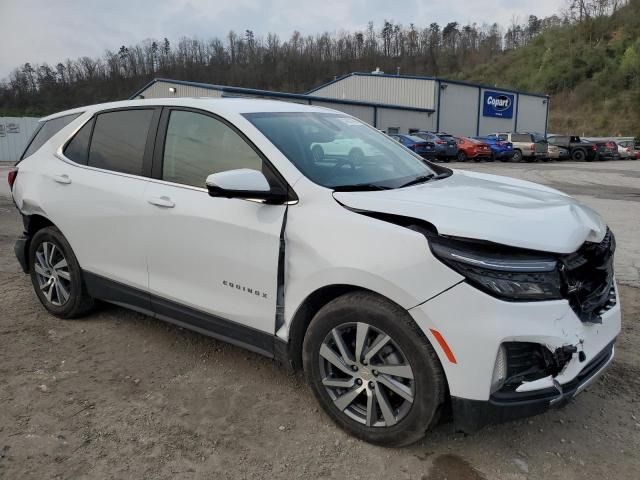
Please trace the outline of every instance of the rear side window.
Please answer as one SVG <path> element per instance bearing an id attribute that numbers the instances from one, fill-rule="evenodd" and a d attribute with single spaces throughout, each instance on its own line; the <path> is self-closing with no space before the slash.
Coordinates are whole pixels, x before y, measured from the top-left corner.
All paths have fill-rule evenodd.
<path id="1" fill-rule="evenodd" d="M 211 174 L 234 169 L 246 168 L 262 171 L 262 159 L 245 140 L 226 124 L 212 117 L 188 111 L 172 111 L 168 122 L 164 153 L 162 178 L 167 181 L 204 188 L 207 176 Z"/>
<path id="2" fill-rule="evenodd" d="M 515 133 L 511 135 L 512 142 L 532 142 L 533 140 L 531 135 L 529 134 L 519 134 Z"/>
<path id="3" fill-rule="evenodd" d="M 63 128 L 81 115 L 81 113 L 76 113 L 52 119 L 44 122 L 36 132 L 21 158 L 21 160 L 28 157 L 37 151 L 45 143 Z"/>
<path id="4" fill-rule="evenodd" d="M 88 166 L 135 175 L 141 175 L 143 171 L 143 162 L 146 143 L 154 112 L 152 109 L 137 109 L 102 113 L 97 116 L 89 150 Z"/>
<path id="5" fill-rule="evenodd" d="M 67 145 L 64 150 L 64 155 L 71 160 L 79 164 L 87 165 L 88 161 L 89 144 L 94 121 L 93 119 L 88 122 L 81 128 Z"/>

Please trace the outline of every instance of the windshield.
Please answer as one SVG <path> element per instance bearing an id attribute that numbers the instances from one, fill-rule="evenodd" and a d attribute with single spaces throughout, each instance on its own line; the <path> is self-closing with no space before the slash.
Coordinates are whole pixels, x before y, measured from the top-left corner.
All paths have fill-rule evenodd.
<path id="1" fill-rule="evenodd" d="M 360 188 L 379 189 L 398 188 L 419 178 L 435 176 L 435 172 L 421 158 L 388 136 L 354 118 L 336 114 L 320 112 L 299 112 L 291 113 L 269 112 L 244 114 L 247 119 L 279 149 L 305 176 L 315 183 L 330 188 Z"/>

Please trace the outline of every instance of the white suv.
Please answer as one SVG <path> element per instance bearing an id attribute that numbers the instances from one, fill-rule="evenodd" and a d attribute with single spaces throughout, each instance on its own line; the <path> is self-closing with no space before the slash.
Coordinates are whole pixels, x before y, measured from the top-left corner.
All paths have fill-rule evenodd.
<path id="1" fill-rule="evenodd" d="M 23 158 L 9 177 L 15 203 L 24 218 L 24 235 L 16 244 L 16 253 L 43 306 L 62 319 L 83 315 L 101 298 L 270 356 L 303 370 L 318 401 L 339 426 L 361 438 L 377 444 L 404 445 L 420 439 L 449 404 L 457 429 L 471 431 L 486 423 L 535 414 L 565 403 L 592 381 L 611 362 L 622 319 L 613 274 L 614 237 L 596 213 L 563 193 L 528 182 L 449 169 L 427 162 L 379 131 L 341 112 L 290 103 L 241 99 L 157 99 L 119 102 L 76 109 L 44 118 Z M 380 155 L 313 155 L 312 146 L 346 138 Z"/>

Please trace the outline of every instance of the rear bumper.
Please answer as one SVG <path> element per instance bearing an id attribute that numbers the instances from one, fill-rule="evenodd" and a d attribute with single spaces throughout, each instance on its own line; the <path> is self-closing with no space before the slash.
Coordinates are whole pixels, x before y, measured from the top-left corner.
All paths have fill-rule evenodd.
<path id="1" fill-rule="evenodd" d="M 29 273 L 28 258 L 28 254 L 27 254 L 31 238 L 25 235 L 24 235 L 17 239 L 14 245 L 14 251 L 20 265 L 24 273 Z"/>
<path id="2" fill-rule="evenodd" d="M 489 424 L 495 424 L 544 413 L 550 409 L 563 407 L 596 380 L 607 368 L 611 363 L 614 357 L 615 350 L 613 341 L 593 358 L 573 380 L 563 385 L 556 383 L 555 388 L 519 393 L 497 393 L 492 395 L 488 401 L 483 401 L 452 397 L 452 407 L 456 431 L 471 433 Z"/>

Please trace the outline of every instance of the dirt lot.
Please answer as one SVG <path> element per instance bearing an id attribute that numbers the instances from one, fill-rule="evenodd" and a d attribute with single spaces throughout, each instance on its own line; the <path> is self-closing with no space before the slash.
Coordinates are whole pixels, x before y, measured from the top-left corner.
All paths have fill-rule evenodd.
<path id="1" fill-rule="evenodd" d="M 82 321 L 61 321 L 45 313 L 35 297 L 28 278 L 20 272 L 11 247 L 20 230 L 20 218 L 6 194 L 6 168 L 0 167 L 0 332 L 0 479 L 87 478 L 391 478 L 476 480 L 481 479 L 640 479 L 640 195 L 640 161 L 597 164 L 464 164 L 459 167 L 503 174 L 545 183 L 575 195 L 601 212 L 617 235 L 619 248 L 616 261 L 623 307 L 623 331 L 617 343 L 617 357 L 609 372 L 565 409 L 529 419 L 487 428 L 470 437 L 454 433 L 451 424 L 441 425 L 419 444 L 403 449 L 383 449 L 353 439 L 335 427 L 321 411 L 304 383 L 265 358 L 117 307 L 106 306 Z"/>

